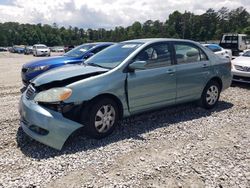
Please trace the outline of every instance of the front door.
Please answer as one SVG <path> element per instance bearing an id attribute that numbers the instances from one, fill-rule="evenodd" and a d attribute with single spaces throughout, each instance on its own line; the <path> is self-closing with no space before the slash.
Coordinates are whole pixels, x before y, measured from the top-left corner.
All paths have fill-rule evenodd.
<path id="1" fill-rule="evenodd" d="M 146 61 L 146 65 L 144 70 L 136 70 L 132 72 L 127 73 L 127 84 L 128 98 L 129 108 L 131 113 L 135 113 L 167 105 L 168 104 L 174 104 L 176 97 L 176 81 L 175 66 L 172 62 L 172 55 L 170 45 L 165 42 L 163 43 L 157 43 L 149 46 L 144 49 L 137 55 L 133 61 Z"/>

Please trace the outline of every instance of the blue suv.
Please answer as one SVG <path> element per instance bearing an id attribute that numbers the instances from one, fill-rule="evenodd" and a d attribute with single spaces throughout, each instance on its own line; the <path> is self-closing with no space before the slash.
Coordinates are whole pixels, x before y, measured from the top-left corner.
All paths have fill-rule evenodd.
<path id="1" fill-rule="evenodd" d="M 21 71 L 22 81 L 26 88 L 30 81 L 31 80 L 42 73 L 43 73 L 53 68 L 54 68 L 69 64 L 77 64 L 82 63 L 83 60 L 88 58 L 104 49 L 109 46 L 113 45 L 115 43 L 107 42 L 103 42 L 99 43 L 89 43 L 81 45 L 64 54 L 63 56 L 46 58 L 47 59 L 38 60 L 28 63 L 24 64 Z"/>

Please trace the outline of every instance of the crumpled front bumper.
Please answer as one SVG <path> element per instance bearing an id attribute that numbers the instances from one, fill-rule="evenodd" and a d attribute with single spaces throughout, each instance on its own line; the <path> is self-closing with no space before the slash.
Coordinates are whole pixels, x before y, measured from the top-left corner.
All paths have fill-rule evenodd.
<path id="1" fill-rule="evenodd" d="M 70 135 L 76 130 L 84 126 L 83 125 L 63 117 L 61 113 L 54 111 L 39 105 L 32 100 L 27 100 L 25 96 L 26 92 L 25 91 L 20 100 L 19 105 L 19 111 L 21 118 L 20 117 L 21 126 L 24 132 L 31 137 L 36 140 L 42 143 L 58 150 L 61 150 L 65 142 Z M 38 134 L 40 133 L 31 129 L 34 127 L 44 130 L 45 134 Z"/>

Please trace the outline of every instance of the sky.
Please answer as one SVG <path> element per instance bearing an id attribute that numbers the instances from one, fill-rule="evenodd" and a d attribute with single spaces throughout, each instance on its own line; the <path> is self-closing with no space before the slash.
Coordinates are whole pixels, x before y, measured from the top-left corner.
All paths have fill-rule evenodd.
<path id="1" fill-rule="evenodd" d="M 181 12 L 190 11 L 196 14 L 201 14 L 210 8 L 217 10 L 224 6 L 230 9 L 234 9 L 238 7 L 242 6 L 250 12 L 250 0 L 0 0 L 0 22 L 15 21 L 14 22 L 35 24 L 39 23 L 46 24 L 51 24 L 56 23 L 60 26 L 68 27 L 70 25 L 74 27 L 76 26 L 82 28 L 113 28 L 117 26 L 128 26 L 137 21 L 144 22 L 149 19 L 156 20 L 165 21 L 172 12 L 176 10 Z"/>

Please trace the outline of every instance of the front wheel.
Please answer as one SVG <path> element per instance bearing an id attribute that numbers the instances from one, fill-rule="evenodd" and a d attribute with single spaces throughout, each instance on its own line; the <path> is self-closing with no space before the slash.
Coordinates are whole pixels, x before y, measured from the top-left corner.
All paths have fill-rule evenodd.
<path id="1" fill-rule="evenodd" d="M 91 137 L 99 139 L 107 136 L 112 133 L 114 129 L 117 124 L 119 117 L 117 104 L 111 99 L 107 98 L 97 100 L 92 106 L 89 111 L 88 118 L 86 118 L 86 114 L 82 114 L 82 123 L 86 125 L 86 130 L 87 132 Z"/>
<path id="2" fill-rule="evenodd" d="M 217 105 L 220 95 L 221 89 L 219 84 L 218 83 L 218 82 L 211 80 L 213 81 L 208 82 L 208 83 L 204 89 L 200 100 L 200 105 L 203 107 L 207 109 L 211 109 Z"/>

